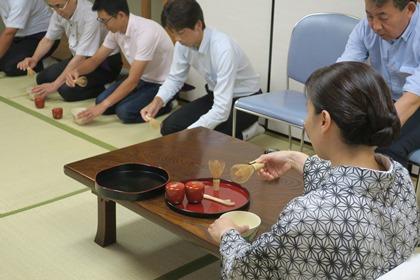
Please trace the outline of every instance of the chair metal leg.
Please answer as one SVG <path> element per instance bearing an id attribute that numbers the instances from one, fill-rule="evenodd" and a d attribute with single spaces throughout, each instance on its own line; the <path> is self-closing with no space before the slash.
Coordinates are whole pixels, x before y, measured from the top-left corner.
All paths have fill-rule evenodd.
<path id="1" fill-rule="evenodd" d="M 233 121 L 232 126 L 232 137 L 235 138 L 236 138 L 236 125 L 237 111 L 235 107 L 233 109 L 232 123 Z"/>
<path id="2" fill-rule="evenodd" d="M 292 140 L 291 129 L 291 125 L 288 125 L 288 131 L 289 145 L 289 150 L 292 150 Z"/>
<path id="3" fill-rule="evenodd" d="M 305 130 L 303 127 L 302 131 L 300 145 L 300 152 L 304 151 L 303 150 L 304 138 L 305 134 Z"/>

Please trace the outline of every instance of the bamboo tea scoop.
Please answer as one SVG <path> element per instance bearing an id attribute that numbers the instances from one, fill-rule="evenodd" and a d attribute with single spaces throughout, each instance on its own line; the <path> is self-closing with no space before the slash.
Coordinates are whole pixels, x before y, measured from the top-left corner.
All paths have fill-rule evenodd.
<path id="1" fill-rule="evenodd" d="M 83 87 L 82 88 L 87 86 L 88 81 L 86 77 L 84 76 L 82 76 L 78 78 L 74 81 L 76 85 L 78 85 L 79 87 Z"/>
<path id="2" fill-rule="evenodd" d="M 209 160 L 208 163 L 210 172 L 212 176 L 213 180 L 213 188 L 215 191 L 219 191 L 220 187 L 220 178 L 224 170 L 225 166 L 225 162 L 220 160 Z"/>
<path id="3" fill-rule="evenodd" d="M 264 163 L 260 163 L 253 161 L 247 164 L 236 164 L 232 166 L 230 175 L 231 175 L 232 180 L 237 183 L 244 183 L 248 181 L 255 171 L 257 171 L 263 168 L 264 167 Z"/>
<path id="4" fill-rule="evenodd" d="M 27 75 L 29 76 L 33 76 L 37 73 L 30 67 L 27 67 L 26 69 L 27 71 Z"/>
<path id="5" fill-rule="evenodd" d="M 147 120 L 153 128 L 158 129 L 161 127 L 161 122 L 152 117 L 148 115 L 146 117 Z"/>
<path id="6" fill-rule="evenodd" d="M 206 194 L 204 194 L 203 197 L 205 199 L 213 201 L 221 204 L 227 206 L 234 206 L 235 204 L 235 202 L 234 202 L 229 199 L 222 199 Z"/>

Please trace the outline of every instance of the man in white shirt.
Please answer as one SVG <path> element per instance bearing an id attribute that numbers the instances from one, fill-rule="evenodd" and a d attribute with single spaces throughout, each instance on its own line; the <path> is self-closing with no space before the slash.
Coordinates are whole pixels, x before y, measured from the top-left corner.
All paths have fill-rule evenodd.
<path id="1" fill-rule="evenodd" d="M 203 13 L 198 3 L 194 0 L 176 0 L 167 2 L 162 13 L 162 25 L 172 31 L 177 41 L 174 52 L 174 56 L 170 74 L 152 102 L 140 112 L 144 120 L 155 116 L 159 109 L 170 101 L 180 89 L 187 78 L 190 67 L 194 67 L 207 81 L 206 90 L 208 94 L 189 103 L 184 105 L 178 110 L 171 114 L 162 124 L 161 133 L 164 135 L 187 129 L 201 126 L 216 130 L 232 136 L 232 105 L 237 98 L 260 93 L 259 77 L 253 69 L 248 59 L 240 47 L 225 34 L 205 26 Z M 244 138 L 242 132 L 256 123 L 257 117 L 239 111 L 238 116 L 238 128 L 235 135 L 239 138 Z"/>
<path id="2" fill-rule="evenodd" d="M 0 15 L 6 28 L 0 33 L 0 70 L 9 76 L 13 76 L 26 75 L 26 72 L 16 68 L 17 63 L 26 57 L 32 55 L 38 44 L 45 34 L 47 29 L 51 13 L 43 0 L 0 0 Z M 42 63 L 39 63 L 33 67 L 35 71 L 39 71 L 43 69 Z M 58 45 L 56 41 L 50 53 L 45 53 L 43 57 L 48 56 L 53 52 Z"/>
<path id="3" fill-rule="evenodd" d="M 113 84 L 97 97 L 95 106 L 89 108 L 77 116 L 88 122 L 103 114 L 116 114 L 123 123 L 144 122 L 138 112 L 152 100 L 169 72 L 173 51 L 173 43 L 164 29 L 155 22 L 129 13 L 128 5 L 126 0 L 95 0 L 93 10 L 98 12 L 98 20 L 102 22 L 110 32 L 107 35 L 103 44 L 96 53 L 79 67 L 67 76 L 67 82 L 68 86 L 74 86 L 74 80 L 79 76 L 90 72 L 97 67 L 112 50 L 119 47 L 130 65 L 129 76 Z M 167 106 L 158 113 L 165 113 L 171 109 Z"/>
<path id="4" fill-rule="evenodd" d="M 68 45 L 73 57 L 52 65 L 37 75 L 37 86 L 33 88 L 33 93 L 44 97 L 57 91 L 65 101 L 77 101 L 96 97 L 105 89 L 104 85 L 115 81 L 119 74 L 122 67 L 122 62 L 121 57 L 117 50 L 113 51 L 100 66 L 86 76 L 88 83 L 84 88 L 79 86 L 72 88 L 66 85 L 66 75 L 71 71 L 78 67 L 87 58 L 93 56 L 101 45 L 107 33 L 106 29 L 101 23 L 97 21 L 97 15 L 92 9 L 92 3 L 87 0 L 48 0 L 48 4 L 54 11 L 46 35 L 41 41 L 32 57 L 28 57 L 17 65 L 19 69 L 24 70 L 37 64 L 41 57 L 50 50 L 55 40 L 59 40 L 64 32 L 68 39 Z"/>

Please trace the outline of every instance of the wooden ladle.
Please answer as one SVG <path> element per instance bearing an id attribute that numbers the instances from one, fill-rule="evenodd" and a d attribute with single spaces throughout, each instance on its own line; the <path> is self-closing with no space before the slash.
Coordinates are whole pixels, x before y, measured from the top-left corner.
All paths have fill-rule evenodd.
<path id="1" fill-rule="evenodd" d="M 79 87 L 83 87 L 82 88 L 87 86 L 88 82 L 87 78 L 84 76 L 80 76 L 82 77 L 79 77 L 74 81 L 76 85 L 78 85 Z"/>
<path id="2" fill-rule="evenodd" d="M 235 204 L 235 202 L 234 202 L 229 199 L 223 199 L 219 198 L 206 194 L 204 194 L 203 197 L 205 199 L 213 201 L 221 204 L 227 206 L 234 206 Z"/>
<path id="3" fill-rule="evenodd" d="M 209 169 L 213 179 L 213 188 L 215 191 L 219 191 L 220 187 L 220 178 L 224 170 L 225 166 L 225 162 L 220 160 L 209 160 L 208 163 Z"/>
<path id="4" fill-rule="evenodd" d="M 239 183 L 244 183 L 248 181 L 255 171 L 257 171 L 263 168 L 264 167 L 264 163 L 260 163 L 253 161 L 247 164 L 236 164 L 231 167 L 231 173 L 230 171 L 231 178 L 234 182 Z"/>

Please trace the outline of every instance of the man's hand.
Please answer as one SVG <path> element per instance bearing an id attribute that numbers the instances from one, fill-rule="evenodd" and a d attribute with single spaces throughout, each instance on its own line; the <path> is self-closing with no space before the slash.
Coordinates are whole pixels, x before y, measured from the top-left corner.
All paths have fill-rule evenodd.
<path id="1" fill-rule="evenodd" d="M 144 121 L 148 122 L 150 119 L 155 117 L 164 104 L 161 98 L 159 97 L 155 97 L 152 102 L 141 110 L 140 113 Z"/>
<path id="2" fill-rule="evenodd" d="M 107 107 L 104 103 L 99 103 L 101 104 L 98 104 L 89 108 L 82 112 L 77 115 L 77 118 L 83 119 L 84 122 L 87 123 L 91 122 L 97 117 L 101 115 L 106 111 Z"/>
<path id="3" fill-rule="evenodd" d="M 36 67 L 37 63 L 37 62 L 34 58 L 30 57 L 28 57 L 26 58 L 17 64 L 17 68 L 20 70 L 24 71 L 27 70 L 28 67 L 33 69 L 34 68 Z"/>
<path id="4" fill-rule="evenodd" d="M 43 96 L 44 98 L 50 94 L 55 92 L 58 90 L 59 86 L 58 86 L 54 83 L 45 83 L 34 87 L 31 91 L 37 95 Z"/>
<path id="5" fill-rule="evenodd" d="M 66 76 L 66 85 L 73 88 L 73 87 L 77 86 L 76 85 L 75 81 L 79 78 L 79 72 L 76 70 L 72 70 L 74 71 L 70 71 Z"/>

